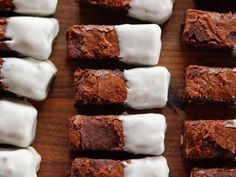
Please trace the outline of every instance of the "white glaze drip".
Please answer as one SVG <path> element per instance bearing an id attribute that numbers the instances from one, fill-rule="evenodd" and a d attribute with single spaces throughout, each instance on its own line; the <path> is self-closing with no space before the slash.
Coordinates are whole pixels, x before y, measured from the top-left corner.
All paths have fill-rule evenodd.
<path id="1" fill-rule="evenodd" d="M 49 57 L 52 51 L 52 44 L 59 31 L 59 25 L 57 20 L 52 18 L 27 17 L 9 17 L 7 23 L 6 34 L 6 38 L 12 39 L 4 42 L 10 49 L 28 57 L 32 57 L 41 60 L 47 60 Z"/>
<path id="2" fill-rule="evenodd" d="M 125 145 L 124 150 L 132 153 L 139 154 L 155 155 L 159 155 L 163 153 L 165 148 L 164 143 L 166 127 L 166 120 L 164 116 L 160 114 L 140 114 L 138 115 L 125 115 L 119 116 L 119 118 L 122 122 L 123 132 Z"/>
<path id="3" fill-rule="evenodd" d="M 123 25 L 115 26 L 115 27 L 118 37 L 120 53 L 120 61 L 126 63 L 130 64 L 143 65 L 155 65 L 158 63 L 161 49 L 161 29 L 158 25 L 152 24 L 148 25 Z"/>
<path id="4" fill-rule="evenodd" d="M 3 58 L 3 64 L 1 70 L 0 68 L 1 77 L 1 81 L 6 87 L 4 89 L 14 93 L 18 95 L 33 99 L 34 100 L 41 101 L 45 99 L 46 99 L 48 92 L 49 86 L 52 79 L 55 75 L 57 71 L 57 70 L 53 64 L 53 63 L 48 60 L 46 61 L 40 61 L 30 58 L 21 59 L 17 58 Z"/>
<path id="5" fill-rule="evenodd" d="M 17 100 L 0 100 L 0 144 L 8 144 L 17 146 L 22 147 L 26 147 L 30 145 L 34 139 L 35 137 L 36 128 L 37 120 L 37 111 L 33 106 L 28 103 L 21 102 Z"/>
<path id="6" fill-rule="evenodd" d="M 172 14 L 173 8 L 174 0 L 131 0 L 130 4 L 130 8 L 128 11 L 128 15 L 135 18 L 142 20 L 153 22 L 158 24 L 162 24 L 167 21 Z"/>
<path id="7" fill-rule="evenodd" d="M 168 93 L 170 78 L 170 74 L 166 68 L 165 67 L 157 66 L 159 67 L 143 68 L 139 68 L 127 70 L 124 71 L 124 76 L 127 82 L 128 90 L 128 94 L 127 105 L 132 108 L 137 109 L 144 109 L 161 108 L 165 106 L 167 102 L 168 98 Z"/>

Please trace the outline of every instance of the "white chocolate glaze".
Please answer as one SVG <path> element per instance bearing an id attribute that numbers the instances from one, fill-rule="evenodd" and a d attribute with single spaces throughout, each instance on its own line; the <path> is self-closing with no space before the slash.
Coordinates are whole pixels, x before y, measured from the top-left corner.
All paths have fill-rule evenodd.
<path id="1" fill-rule="evenodd" d="M 161 49 L 161 29 L 158 25 L 154 24 L 146 25 L 130 25 L 126 24 L 128 25 L 123 25 L 115 26 L 115 27 L 118 37 L 120 53 L 120 61 L 126 63 L 130 64 L 143 65 L 155 65 L 158 63 Z"/>
<path id="2" fill-rule="evenodd" d="M 236 128 L 236 119 L 234 119 L 233 121 L 232 119 L 232 123 L 230 120 L 230 123 L 226 124 L 225 127 L 230 128 Z"/>
<path id="3" fill-rule="evenodd" d="M 27 14 L 39 15 L 46 16 L 54 14 L 56 10 L 58 0 L 14 0 L 14 4 L 16 8 L 14 12 Z"/>
<path id="4" fill-rule="evenodd" d="M 3 58 L 3 64 L 1 69 L 0 70 L 1 77 L 1 81 L 6 88 L 3 88 L 18 95 L 26 97 L 34 100 L 41 101 L 45 99 L 46 99 L 48 92 L 50 83 L 57 71 L 57 70 L 53 64 L 53 63 L 48 60 L 46 61 L 41 61 L 30 58 L 21 59 L 17 58 Z"/>
<path id="5" fill-rule="evenodd" d="M 135 109 L 144 109 L 161 108 L 165 106 L 167 102 L 168 98 L 168 93 L 170 78 L 170 74 L 168 70 L 164 67 L 158 66 L 157 67 L 145 68 L 138 68 L 127 70 L 124 71 L 124 76 L 127 82 L 128 90 L 128 94 L 127 105 L 132 108 Z"/>
<path id="6" fill-rule="evenodd" d="M 169 175 L 169 168 L 167 162 L 167 161 L 164 157 L 160 156 L 158 157 L 149 157 L 141 159 L 135 159 L 130 161 L 130 163 L 125 161 L 123 161 L 124 169 L 124 177 L 168 177 Z"/>
<path id="7" fill-rule="evenodd" d="M 124 139 L 124 143 L 125 145 L 124 150 L 132 153 L 139 154 L 155 155 L 159 155 L 163 153 L 165 149 L 164 143 L 166 127 L 167 127 L 166 122 L 166 120 L 164 116 L 160 114 L 140 114 L 138 115 L 125 115 L 119 116 L 119 118 L 122 122 L 123 131 Z"/>
<path id="8" fill-rule="evenodd" d="M 52 51 L 52 46 L 53 42 L 59 31 L 59 25 L 57 20 L 53 18 L 26 17 L 9 17 L 7 22 L 6 37 L 10 39 L 11 40 L 5 41 L 5 42 L 8 47 L 12 50 L 17 52 L 27 57 L 32 57 L 41 60 L 47 60 L 49 57 Z"/>
<path id="9" fill-rule="evenodd" d="M 28 103 L 21 102 L 17 100 L 0 100 L 0 144 L 8 144 L 17 146 L 22 147 L 27 147 L 31 144 L 35 137 L 36 128 L 37 120 L 37 111 L 33 106 Z"/>
<path id="10" fill-rule="evenodd" d="M 130 4 L 130 8 L 128 11 L 128 16 L 142 20 L 147 21 L 153 22 L 158 24 L 162 24 L 167 21 L 172 14 L 173 8 L 174 0 L 131 0 Z"/>
<path id="11" fill-rule="evenodd" d="M 26 149 L 0 149 L 0 176 L 3 177 L 37 177 L 37 172 L 39 169 L 41 161 L 41 156 L 36 152 L 34 148 L 30 147 Z"/>

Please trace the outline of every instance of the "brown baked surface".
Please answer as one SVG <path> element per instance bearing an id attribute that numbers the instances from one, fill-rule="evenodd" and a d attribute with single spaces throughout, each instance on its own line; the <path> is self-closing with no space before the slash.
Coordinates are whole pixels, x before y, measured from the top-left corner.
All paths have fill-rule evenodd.
<path id="1" fill-rule="evenodd" d="M 82 3 L 88 4 L 94 6 L 100 6 L 105 8 L 118 10 L 127 11 L 130 7 L 129 2 L 130 4 L 130 0 L 76 0 L 77 2 Z"/>
<path id="2" fill-rule="evenodd" d="M 191 66 L 187 67 L 186 76 L 185 97 L 186 101 L 191 102 L 213 102 L 230 103 L 234 103 L 236 100 L 236 72 L 229 68 L 213 68 L 201 66 L 193 65 L 189 65 Z"/>
<path id="3" fill-rule="evenodd" d="M 124 167 L 121 161 L 110 160 L 106 160 L 98 159 L 99 160 L 82 158 L 78 158 L 74 160 L 72 164 L 70 177 L 123 177 L 124 175 Z"/>
<path id="4" fill-rule="evenodd" d="M 77 105 L 93 105 L 116 104 L 124 104 L 124 103 L 127 99 L 127 89 L 126 82 L 123 76 L 123 73 L 118 70 L 99 70 L 87 69 L 83 70 L 81 69 L 77 69 L 74 75 L 74 81 L 76 96 L 76 101 Z"/>
<path id="5" fill-rule="evenodd" d="M 3 12 L 13 12 L 15 10 L 15 6 L 13 0 L 0 0 L 0 11 Z"/>
<path id="6" fill-rule="evenodd" d="M 10 47 L 9 49 L 8 46 L 3 42 L 6 40 L 7 40 L 5 36 L 6 36 L 7 20 L 7 18 L 0 18 L 0 51 L 8 52 L 10 51 Z M 0 3 L 1 5 L 1 0 Z M 1 8 L 0 10 L 1 12 Z"/>
<path id="7" fill-rule="evenodd" d="M 227 121 L 199 120 L 201 121 L 187 121 L 184 123 L 183 138 L 183 154 L 185 159 L 192 160 L 215 159 L 228 159 L 232 160 L 235 156 L 236 144 L 236 128 L 231 126 L 234 124 L 230 121 Z"/>
<path id="8" fill-rule="evenodd" d="M 231 169 L 227 168 L 216 168 L 206 169 L 200 168 L 197 168 L 193 169 L 191 174 L 193 175 L 190 177 L 235 177 L 236 175 L 236 168 Z"/>
<path id="9" fill-rule="evenodd" d="M 119 46 L 117 34 L 115 29 L 114 26 L 110 26 L 88 25 L 76 25 L 72 27 L 71 27 L 67 30 L 68 52 L 70 58 L 89 59 L 102 59 L 107 58 L 118 59 L 120 51 L 119 50 Z"/>
<path id="10" fill-rule="evenodd" d="M 123 128 L 122 125 L 121 121 L 119 120 L 117 116 L 88 116 L 79 115 L 72 117 L 69 121 L 69 126 L 70 128 L 69 133 L 69 137 L 70 143 L 72 150 L 87 150 L 108 151 L 122 151 L 124 146 Z"/>
<path id="11" fill-rule="evenodd" d="M 186 12 L 184 21 L 183 26 L 182 41 L 184 45 L 189 46 L 206 49 L 209 48 L 225 50 L 231 50 L 236 47 L 236 14 L 230 13 L 221 13 L 204 11 L 200 10 L 188 9 Z"/>

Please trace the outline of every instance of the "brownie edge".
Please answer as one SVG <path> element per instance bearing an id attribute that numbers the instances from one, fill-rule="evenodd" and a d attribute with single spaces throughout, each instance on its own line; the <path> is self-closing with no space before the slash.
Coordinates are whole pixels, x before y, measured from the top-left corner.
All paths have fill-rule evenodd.
<path id="1" fill-rule="evenodd" d="M 105 105 L 109 104 L 122 105 L 126 102 L 128 93 L 125 79 L 122 72 L 118 70 L 99 70 L 87 69 L 83 70 L 81 69 L 77 69 L 74 75 L 74 82 L 76 94 L 76 104 L 81 106 L 84 105 Z"/>
<path id="2" fill-rule="evenodd" d="M 191 173 L 191 177 L 235 177 L 236 175 L 236 168 L 214 168 L 208 169 L 198 168 L 194 168 Z"/>
<path id="3" fill-rule="evenodd" d="M 96 160 L 94 159 L 78 158 L 73 161 L 71 169 L 71 173 L 70 177 L 124 177 L 124 167 L 122 163 L 122 161 L 109 160 L 101 159 Z"/>
<path id="4" fill-rule="evenodd" d="M 122 125 L 121 121 L 116 117 L 118 116 L 91 116 L 77 115 L 70 119 L 69 124 L 70 129 L 69 133 L 69 137 L 72 151 L 73 150 L 86 150 L 109 151 L 122 151 L 124 146 L 124 139 L 123 134 Z"/>

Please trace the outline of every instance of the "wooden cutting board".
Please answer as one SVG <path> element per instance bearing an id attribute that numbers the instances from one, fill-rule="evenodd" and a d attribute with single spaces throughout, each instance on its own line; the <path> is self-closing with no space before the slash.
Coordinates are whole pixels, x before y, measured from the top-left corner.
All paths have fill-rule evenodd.
<path id="1" fill-rule="evenodd" d="M 109 158 L 124 159 L 131 156 L 125 154 L 87 153 L 70 154 L 68 148 L 68 118 L 76 114 L 77 110 L 73 106 L 74 102 L 73 73 L 77 66 L 88 68 L 130 68 L 130 66 L 114 63 L 100 61 L 93 63 L 84 63 L 67 60 L 66 35 L 66 29 L 73 24 L 105 24 L 142 23 L 142 22 L 134 20 L 118 13 L 106 10 L 86 7 L 80 7 L 72 0 L 59 0 L 57 11 L 55 17 L 60 21 L 60 33 L 55 43 L 53 53 L 51 58 L 58 70 L 57 76 L 52 85 L 48 99 L 43 103 L 33 103 L 39 110 L 37 133 L 36 139 L 33 145 L 42 156 L 43 160 L 41 166 L 38 177 L 57 177 L 64 176 L 69 169 L 72 157 L 79 156 L 84 156 L 98 158 Z M 181 46 L 180 39 L 180 26 L 184 15 L 184 11 L 189 8 L 194 8 L 194 3 L 190 0 L 177 0 L 172 17 L 166 24 L 162 26 L 163 33 L 162 38 L 163 44 L 160 61 L 160 65 L 166 66 L 172 74 L 168 105 L 162 109 L 148 110 L 142 111 L 124 110 L 122 108 L 105 110 L 103 109 L 87 109 L 79 110 L 79 113 L 90 114 L 117 114 L 126 111 L 130 113 L 148 113 L 150 112 L 161 113 L 166 116 L 168 125 L 165 144 L 166 148 L 164 155 L 167 158 L 170 169 L 170 177 L 188 177 L 181 158 L 180 143 L 181 128 L 185 119 L 213 119 L 218 118 L 229 119 L 235 118 L 236 110 L 230 107 L 219 105 L 184 105 L 181 101 L 183 94 L 185 71 L 186 66 L 193 64 L 212 66 L 221 66 L 236 67 L 236 58 L 233 58 L 226 54 L 218 52 L 207 52 L 191 49 L 185 49 Z"/>

